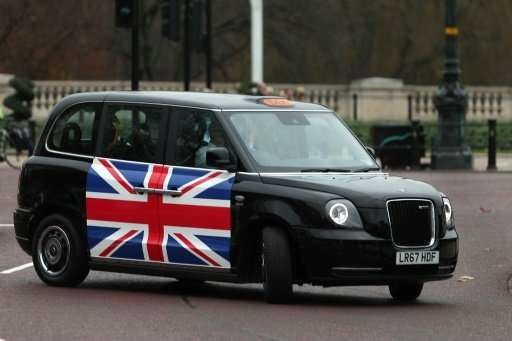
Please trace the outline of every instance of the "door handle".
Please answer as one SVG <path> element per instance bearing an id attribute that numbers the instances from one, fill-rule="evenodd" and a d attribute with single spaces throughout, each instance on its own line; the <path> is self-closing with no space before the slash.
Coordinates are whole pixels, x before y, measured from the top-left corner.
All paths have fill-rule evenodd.
<path id="1" fill-rule="evenodd" d="M 173 190 L 161 189 L 157 189 L 142 187 L 134 187 L 134 189 L 138 194 L 151 193 L 156 194 L 169 195 L 175 197 L 181 196 L 182 194 L 181 190 Z"/>
<path id="2" fill-rule="evenodd" d="M 143 187 L 134 187 L 134 191 L 135 190 L 137 194 L 150 193 L 152 192 L 152 189 Z"/>
<path id="3" fill-rule="evenodd" d="M 164 195 L 169 195 L 173 197 L 178 197 L 182 195 L 182 194 L 181 190 L 157 190 L 160 192 Z"/>

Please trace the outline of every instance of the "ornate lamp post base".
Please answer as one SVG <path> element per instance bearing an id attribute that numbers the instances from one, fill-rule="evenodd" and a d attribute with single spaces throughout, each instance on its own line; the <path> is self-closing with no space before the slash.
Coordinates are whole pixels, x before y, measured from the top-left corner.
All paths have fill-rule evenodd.
<path id="1" fill-rule="evenodd" d="M 472 169 L 472 153 L 470 147 L 466 145 L 467 146 L 455 147 L 442 147 L 440 146 L 433 149 L 431 159 L 431 167 L 434 169 Z"/>

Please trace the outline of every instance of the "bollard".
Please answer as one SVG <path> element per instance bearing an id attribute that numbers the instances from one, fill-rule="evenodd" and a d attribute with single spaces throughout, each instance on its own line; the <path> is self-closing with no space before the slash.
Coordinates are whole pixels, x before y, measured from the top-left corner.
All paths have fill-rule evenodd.
<path id="1" fill-rule="evenodd" d="M 496 120 L 494 119 L 489 119 L 488 122 L 488 161 L 487 170 L 488 170 L 492 171 L 497 169 L 496 162 Z"/>

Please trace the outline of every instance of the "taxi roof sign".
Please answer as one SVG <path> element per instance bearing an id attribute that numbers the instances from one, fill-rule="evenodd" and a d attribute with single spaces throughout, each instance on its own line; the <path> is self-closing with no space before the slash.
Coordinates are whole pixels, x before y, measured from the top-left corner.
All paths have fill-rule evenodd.
<path id="1" fill-rule="evenodd" d="M 287 99 L 283 98 L 264 98 L 259 100 L 260 103 L 266 105 L 266 106 L 277 107 L 292 107 L 293 105 L 293 103 Z"/>

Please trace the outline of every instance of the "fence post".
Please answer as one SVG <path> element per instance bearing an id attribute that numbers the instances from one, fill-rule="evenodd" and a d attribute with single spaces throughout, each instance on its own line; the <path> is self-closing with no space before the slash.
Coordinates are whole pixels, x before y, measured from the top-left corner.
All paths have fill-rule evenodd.
<path id="1" fill-rule="evenodd" d="M 31 120 L 28 120 L 28 127 L 30 135 L 31 143 L 32 141 L 32 146 L 35 147 L 36 141 L 36 123 L 33 119 L 29 119 Z"/>
<path id="2" fill-rule="evenodd" d="M 356 121 L 357 121 L 358 117 L 358 95 L 354 93 L 352 97 L 353 97 L 353 120 Z"/>
<path id="3" fill-rule="evenodd" d="M 410 121 L 411 125 L 412 135 L 412 161 L 411 165 L 412 169 L 419 169 L 421 164 L 418 142 L 418 138 L 420 122 L 416 120 L 417 121 Z"/>
<path id="4" fill-rule="evenodd" d="M 488 122 L 488 161 L 487 170 L 495 170 L 497 169 L 496 162 L 496 119 L 489 119 Z"/>
<path id="5" fill-rule="evenodd" d="M 408 111 L 408 121 L 411 122 L 412 120 L 413 112 L 412 103 L 413 99 L 411 94 L 409 94 L 407 95 Z"/>

